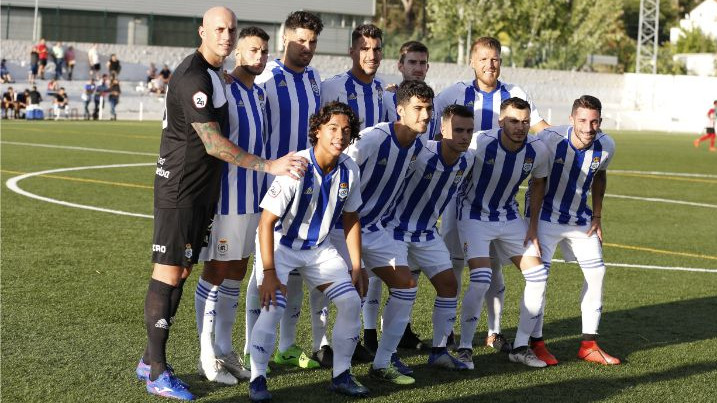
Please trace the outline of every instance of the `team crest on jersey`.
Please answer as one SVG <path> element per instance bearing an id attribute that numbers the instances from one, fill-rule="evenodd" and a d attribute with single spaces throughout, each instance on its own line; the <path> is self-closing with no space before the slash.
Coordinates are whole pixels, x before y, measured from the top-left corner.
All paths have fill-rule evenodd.
<path id="1" fill-rule="evenodd" d="M 339 184 L 339 189 L 338 194 L 339 198 L 343 200 L 344 199 L 348 196 L 348 183 L 343 182 Z"/>
<path id="2" fill-rule="evenodd" d="M 319 88 L 316 82 L 313 78 L 310 78 L 309 80 L 311 85 L 312 91 L 316 94 L 318 95 L 319 93 Z"/>
<path id="3" fill-rule="evenodd" d="M 593 157 L 592 161 L 590 165 L 590 170 L 594 172 L 595 171 L 596 171 L 599 166 L 600 162 L 600 157 Z"/>
<path id="4" fill-rule="evenodd" d="M 187 259 L 191 259 L 193 254 L 192 247 L 193 246 L 189 243 L 188 242 L 185 246 L 185 252 L 184 254 Z"/>
<path id="5" fill-rule="evenodd" d="M 202 109 L 206 107 L 207 101 L 207 96 L 204 92 L 198 91 L 192 96 L 192 100 L 195 107 L 199 109 Z"/>
<path id="6" fill-rule="evenodd" d="M 286 87 L 287 85 L 287 84 L 285 80 L 281 80 L 279 84 L 279 87 Z"/>
<path id="7" fill-rule="evenodd" d="M 258 97 L 259 101 L 263 103 L 265 100 L 265 96 L 262 92 L 258 93 Z"/>
<path id="8" fill-rule="evenodd" d="M 281 192 L 281 187 L 278 181 L 274 181 L 271 186 L 269 190 L 268 189 L 268 194 L 272 197 L 277 197 Z"/>
<path id="9" fill-rule="evenodd" d="M 533 159 L 529 158 L 524 159 L 524 163 L 522 169 L 524 172 L 528 172 L 532 170 L 533 166 Z"/>
<path id="10" fill-rule="evenodd" d="M 461 180 L 463 175 L 463 170 L 458 170 L 454 179 L 453 183 L 457 185 Z"/>
<path id="11" fill-rule="evenodd" d="M 229 243 L 227 239 L 222 238 L 218 240 L 217 247 L 217 251 L 219 255 L 225 255 L 229 250 Z"/>

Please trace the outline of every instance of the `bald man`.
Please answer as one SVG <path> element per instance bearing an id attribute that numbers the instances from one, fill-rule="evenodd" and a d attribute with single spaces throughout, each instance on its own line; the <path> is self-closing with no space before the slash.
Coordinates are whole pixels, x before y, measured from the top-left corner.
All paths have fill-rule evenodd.
<path id="1" fill-rule="evenodd" d="M 198 31 L 202 43 L 195 53 L 185 58 L 172 75 L 168 85 L 159 156 L 157 163 L 154 190 L 154 230 L 152 250 L 153 271 L 145 301 L 144 315 L 148 339 L 147 347 L 135 371 L 139 379 L 146 381 L 146 389 L 150 394 L 190 401 L 194 398 L 186 383 L 175 377 L 172 368 L 166 361 L 166 344 L 171 326 L 181 298 L 183 284 L 190 273 L 193 264 L 197 263 L 204 236 L 213 216 L 219 194 L 221 173 L 223 162 L 276 175 L 290 175 L 292 171 L 301 175 L 305 169 L 306 161 L 290 154 L 281 159 L 269 161 L 249 153 L 228 140 L 228 133 L 221 133 L 228 125 L 228 110 L 221 70 L 224 60 L 233 51 L 236 40 L 236 17 L 232 11 L 223 7 L 215 7 L 206 11 Z M 220 379 L 226 383 L 238 382 L 220 366 L 202 369 L 209 380 Z"/>

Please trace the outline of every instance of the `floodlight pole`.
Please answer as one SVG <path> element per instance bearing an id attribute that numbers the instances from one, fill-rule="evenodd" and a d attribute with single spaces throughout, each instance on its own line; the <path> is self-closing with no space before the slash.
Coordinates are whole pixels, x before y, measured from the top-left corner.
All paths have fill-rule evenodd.
<path id="1" fill-rule="evenodd" d="M 640 0 L 639 26 L 637 46 L 636 69 L 636 73 L 656 74 L 658 47 L 659 9 L 659 0 Z"/>
<path id="2" fill-rule="evenodd" d="M 39 32 L 38 25 L 38 12 L 39 0 L 35 0 L 34 14 L 33 27 L 33 38 L 32 36 L 33 43 L 38 41 L 38 30 Z"/>

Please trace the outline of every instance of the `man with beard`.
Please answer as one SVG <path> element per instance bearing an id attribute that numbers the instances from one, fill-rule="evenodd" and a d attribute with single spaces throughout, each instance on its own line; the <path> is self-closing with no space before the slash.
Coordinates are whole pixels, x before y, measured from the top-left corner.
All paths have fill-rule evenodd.
<path id="1" fill-rule="evenodd" d="M 155 182 L 154 232 L 152 250 L 153 271 L 144 305 L 144 317 L 148 339 L 147 347 L 136 368 L 137 378 L 146 381 L 146 389 L 151 394 L 185 400 L 194 399 L 186 384 L 176 377 L 166 359 L 166 346 L 171 326 L 180 302 L 183 285 L 198 259 L 203 238 L 216 206 L 221 182 L 221 161 L 276 175 L 300 174 L 305 168 L 304 160 L 290 155 L 278 161 L 268 161 L 246 152 L 227 139 L 228 109 L 221 69 L 225 58 L 233 51 L 236 39 L 236 17 L 232 11 L 223 7 L 214 7 L 207 11 L 198 32 L 202 42 L 197 51 L 180 63 L 169 85 Z"/>
<path id="2" fill-rule="evenodd" d="M 285 21 L 283 38 L 284 50 L 283 58 L 269 61 L 264 71 L 256 80 L 257 84 L 264 86 L 266 98 L 266 115 L 268 129 L 265 144 L 266 158 L 279 158 L 290 152 L 303 150 L 309 148 L 309 121 L 311 116 L 320 110 L 320 77 L 318 71 L 309 65 L 314 55 L 319 35 L 324 27 L 320 17 L 305 11 L 291 12 Z M 286 365 L 292 365 L 302 368 L 315 368 L 320 365 L 310 358 L 295 344 L 297 323 L 300 315 L 303 298 L 303 281 L 297 270 L 290 274 L 287 285 L 288 293 L 285 313 L 280 322 L 280 333 L 278 349 L 273 362 Z M 254 266 L 247 290 L 246 303 L 246 342 L 244 350 L 245 355 L 249 353 L 248 341 L 260 311 L 259 296 Z M 268 174 L 265 183 L 271 183 L 275 179 Z M 244 360 L 248 364 L 248 356 Z"/>

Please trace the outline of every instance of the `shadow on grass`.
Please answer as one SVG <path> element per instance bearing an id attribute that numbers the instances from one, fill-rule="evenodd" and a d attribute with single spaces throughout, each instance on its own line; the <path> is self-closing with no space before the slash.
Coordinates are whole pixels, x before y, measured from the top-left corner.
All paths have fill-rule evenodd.
<path id="1" fill-rule="evenodd" d="M 479 401 L 523 402 L 536 401 L 575 401 L 586 402 L 599 401 L 610 398 L 638 385 L 649 383 L 657 383 L 680 379 L 695 375 L 712 372 L 716 369 L 714 361 L 680 366 L 661 372 L 654 372 L 640 375 L 606 379 L 602 377 L 591 377 L 566 380 L 542 385 L 532 385 L 524 387 L 485 393 L 476 393 L 470 396 L 453 397 L 446 399 L 433 401 L 439 403 L 472 402 Z M 670 400 L 669 396 L 664 396 L 665 400 Z M 679 400 L 677 395 L 672 398 Z"/>

